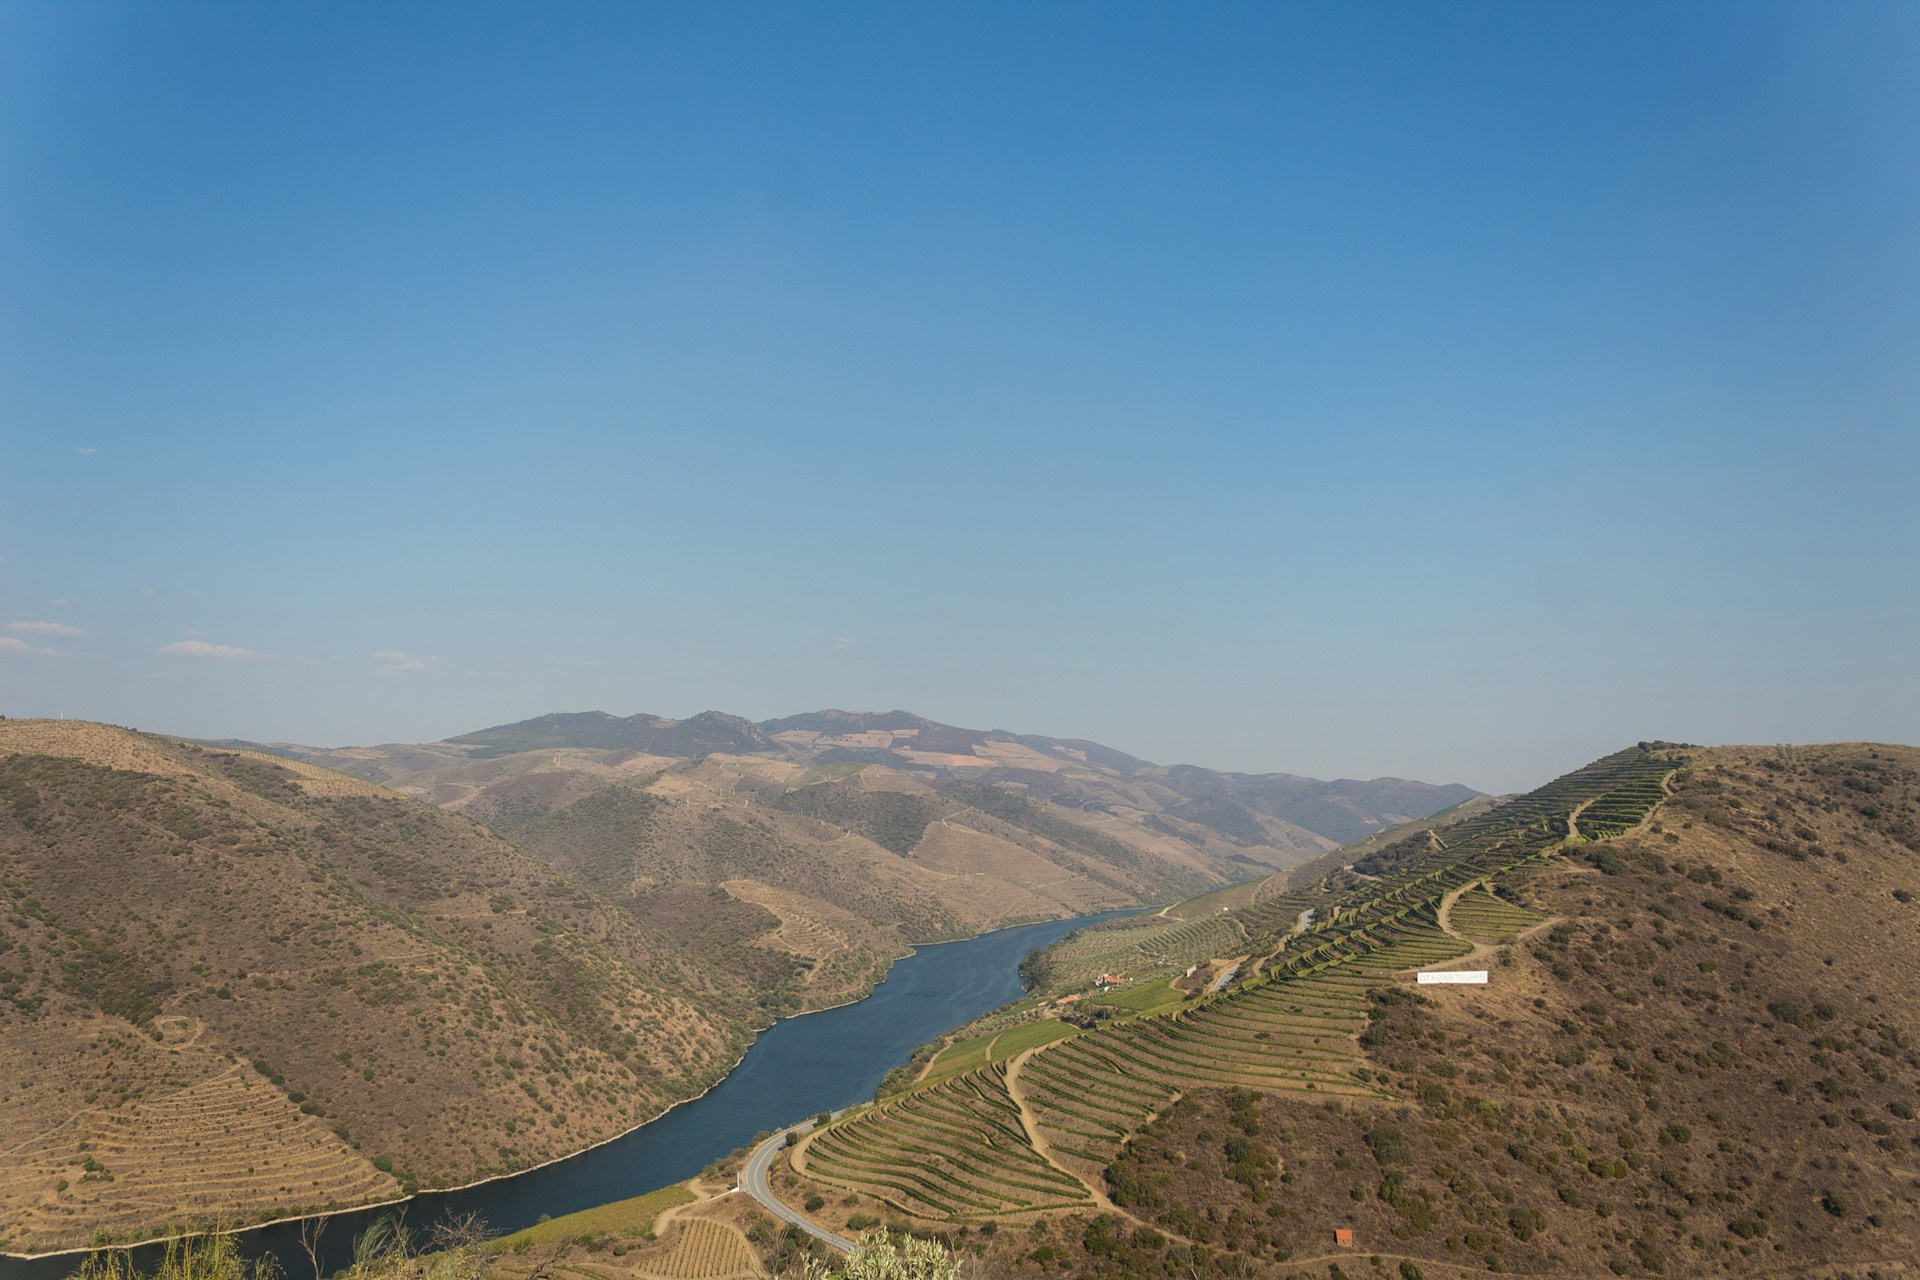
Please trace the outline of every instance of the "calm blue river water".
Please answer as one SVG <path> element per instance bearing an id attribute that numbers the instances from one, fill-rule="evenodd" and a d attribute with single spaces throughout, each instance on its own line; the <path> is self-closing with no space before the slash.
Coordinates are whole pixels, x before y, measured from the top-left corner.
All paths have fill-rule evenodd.
<path id="1" fill-rule="evenodd" d="M 1013 927 L 959 942 L 923 946 L 894 965 L 885 981 L 859 1003 L 782 1021 L 761 1034 L 735 1070 L 710 1092 L 615 1141 L 550 1166 L 460 1191 L 422 1193 L 406 1206 L 407 1225 L 421 1231 L 443 1216 L 478 1212 L 495 1232 L 518 1230 L 546 1214 L 556 1217 L 683 1180 L 757 1135 L 817 1113 L 869 1099 L 885 1072 L 907 1061 L 914 1047 L 1019 996 L 1018 963 L 1030 947 L 1047 945 L 1075 928 L 1127 913 L 1112 913 Z M 291 1223 L 241 1233 L 247 1254 L 275 1253 L 290 1280 L 309 1280 L 311 1272 Z M 351 1241 L 384 1210 L 339 1214 L 326 1229 L 324 1267 L 329 1273 L 351 1262 Z M 78 1254 L 31 1260 L 0 1258 L 0 1280 L 62 1280 L 78 1266 Z M 136 1260 L 150 1268 L 159 1249 L 135 1250 Z"/>

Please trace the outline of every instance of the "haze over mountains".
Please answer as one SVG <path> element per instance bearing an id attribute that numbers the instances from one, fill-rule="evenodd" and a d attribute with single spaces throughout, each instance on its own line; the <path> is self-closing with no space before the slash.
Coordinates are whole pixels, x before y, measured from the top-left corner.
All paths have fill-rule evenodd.
<path id="1" fill-rule="evenodd" d="M 1406 820 L 1441 810 L 1480 794 L 1462 784 L 1438 785 L 1394 779 L 1321 781 L 1293 775 L 1229 773 L 1186 765 L 1160 766 L 1094 742 L 945 725 L 904 711 L 855 712 L 829 709 L 757 723 L 712 710 L 680 721 L 643 713 L 623 718 L 602 712 L 560 713 L 465 734 L 426 746 L 320 749 L 283 743 L 263 746 L 409 790 L 430 775 L 458 787 L 450 767 L 542 750 L 611 752 L 665 758 L 697 759 L 711 755 L 767 757 L 819 766 L 873 765 L 936 787 L 966 778 L 1011 786 L 1079 814 L 1117 816 L 1147 831 L 1181 840 L 1229 859 L 1285 865 L 1309 850 L 1325 850 Z"/>
<path id="2" fill-rule="evenodd" d="M 949 726 L 910 713 L 827 710 L 758 723 L 712 710 L 686 719 L 593 712 L 552 714 L 431 743 L 324 749 L 281 743 L 259 748 L 345 772 L 483 822 L 579 882 L 664 925 L 690 915 L 689 894 L 770 910 L 782 923 L 773 943 L 793 959 L 793 978 L 762 993 L 769 1013 L 793 1012 L 839 1002 L 863 991 L 913 942 L 957 937 L 1021 921 L 1176 899 L 1203 889 L 1293 867 L 1348 841 L 1474 798 L 1470 787 L 1390 780 L 1325 782 L 1287 775 L 1248 775 L 1153 764 L 1097 743 Z"/>
<path id="3" fill-rule="evenodd" d="M 577 880 L 646 917 L 666 921 L 687 916 L 687 895 L 713 892 L 772 911 L 783 922 L 777 941 L 795 960 L 794 982 L 765 994 L 772 1013 L 815 1008 L 857 995 L 914 941 L 956 937 L 1020 921 L 1177 899 L 1206 888 L 1293 867 L 1348 841 L 1469 800 L 1472 789 L 1399 780 L 1337 781 L 1159 766 L 1093 742 L 954 727 L 901 711 L 874 713 L 828 710 L 757 723 L 712 711 L 683 719 L 590 712 L 548 715 L 425 744 L 323 749 L 279 743 L 265 749 L 346 772 L 481 821 Z"/>

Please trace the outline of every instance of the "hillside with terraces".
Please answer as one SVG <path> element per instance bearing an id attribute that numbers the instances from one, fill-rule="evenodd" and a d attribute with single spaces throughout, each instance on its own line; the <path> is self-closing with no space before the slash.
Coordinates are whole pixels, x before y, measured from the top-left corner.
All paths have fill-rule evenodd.
<path id="1" fill-rule="evenodd" d="M 791 1153 L 792 1195 L 816 1200 L 827 1225 L 870 1211 L 970 1239 L 1008 1274 L 1328 1276 L 1524 1274 L 1903 1275 L 1915 1255 L 1920 1031 L 1911 1003 L 1881 996 L 1920 973 L 1913 894 L 1920 889 L 1920 753 L 1908 748 L 1699 749 L 1642 743 L 1463 820 L 1384 844 L 1294 893 L 1269 883 L 1078 935 L 1055 948 L 1051 991 L 1111 977 L 1068 1006 L 1042 992 L 960 1034 L 919 1067 L 920 1082 L 805 1137 Z M 1413 973 L 1436 967 L 1488 969 L 1488 986 L 1414 989 Z M 1189 968 L 1234 975 L 1222 989 L 1180 980 Z"/>
<path id="2" fill-rule="evenodd" d="M 743 973 L 701 966 L 661 930 L 635 919 L 474 823 L 312 765 L 76 722 L 3 721 L 0 740 L 0 1249 L 25 1252 L 150 1236 L 187 1221 L 245 1222 L 398 1198 L 418 1186 L 452 1185 L 565 1155 L 630 1128 L 719 1078 L 743 1050 L 762 1011 Z M 726 898 L 739 918 L 707 921 L 751 939 L 780 925 L 775 912 Z M 767 949 L 760 963 L 784 966 L 785 954 Z"/>

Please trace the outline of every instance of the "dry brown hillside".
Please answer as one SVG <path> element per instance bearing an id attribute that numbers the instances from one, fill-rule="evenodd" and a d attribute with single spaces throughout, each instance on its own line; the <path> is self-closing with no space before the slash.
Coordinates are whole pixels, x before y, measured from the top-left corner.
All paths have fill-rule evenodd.
<path id="1" fill-rule="evenodd" d="M 1235 867 L 1168 836 L 1120 839 L 1014 794 L 975 796 L 997 812 L 945 793 L 923 780 L 877 765 L 812 766 L 784 758 L 719 755 L 684 760 L 575 748 L 552 748 L 474 759 L 455 748 L 432 769 L 401 770 L 390 760 L 379 766 L 387 786 L 477 819 L 640 917 L 668 927 L 696 900 L 704 915 L 727 909 L 708 900 L 710 889 L 778 918 L 777 945 L 792 957 L 791 974 L 760 973 L 765 1010 L 780 1015 L 836 1004 L 861 994 L 916 942 L 962 937 L 1007 924 L 1175 899 L 1231 876 Z M 347 762 L 330 753 L 328 762 L 370 769 L 366 752 Z"/>
<path id="2" fill-rule="evenodd" d="M 97 724 L 0 721 L 0 1242 L 18 1250 L 146 1234 L 192 1214 L 253 1218 L 394 1196 L 410 1185 L 447 1185 L 565 1154 L 626 1129 L 717 1078 L 764 1018 L 745 979 L 686 959 L 673 942 L 474 822 L 307 764 L 190 746 Z M 783 927 L 777 912 L 739 902 L 732 926 L 744 950 L 784 967 L 785 952 L 744 945 Z"/>
<path id="3" fill-rule="evenodd" d="M 1264 975 L 1178 1013 L 1116 1019 L 987 1066 L 901 1096 L 804 1141 L 795 1156 L 838 1222 L 876 1198 L 892 1213 L 973 1232 L 992 1269 L 1011 1275 L 1358 1277 L 1558 1276 L 1889 1277 L 1920 1275 L 1920 1009 L 1910 995 L 1920 980 L 1920 749 L 1871 745 L 1698 749 L 1642 744 L 1487 813 L 1388 845 L 1332 879 L 1311 930 L 1282 939 Z M 1487 967 L 1487 986 L 1416 987 L 1413 969 Z"/>
<path id="4" fill-rule="evenodd" d="M 901 712 L 861 713 L 829 711 L 758 724 L 712 712 L 684 720 L 585 713 L 550 715 L 433 744 L 338 749 L 275 747 L 478 819 L 648 921 L 669 929 L 695 903 L 705 915 L 749 905 L 779 918 L 772 945 L 789 963 L 756 971 L 766 1012 L 785 1013 L 837 1003 L 864 991 L 913 942 L 957 937 L 1012 923 L 1179 898 L 1213 885 L 1243 881 L 1312 858 L 1342 840 L 1471 796 L 1469 789 L 1390 780 L 1339 782 L 1156 766 L 1096 744 L 957 728 Z M 702 947 L 700 931 L 685 931 L 685 946 Z"/>

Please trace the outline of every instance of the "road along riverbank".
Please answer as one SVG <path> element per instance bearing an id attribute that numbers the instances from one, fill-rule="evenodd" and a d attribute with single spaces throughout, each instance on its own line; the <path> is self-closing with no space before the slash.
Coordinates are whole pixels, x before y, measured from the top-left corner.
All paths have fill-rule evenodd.
<path id="1" fill-rule="evenodd" d="M 326 1275 L 351 1263 L 351 1240 L 384 1214 L 404 1211 L 408 1225 L 419 1231 L 442 1219 L 476 1212 L 497 1232 L 533 1225 L 541 1215 L 559 1216 L 688 1179 L 714 1160 L 800 1118 L 868 1100 L 885 1072 L 908 1061 L 914 1047 L 1020 996 L 1018 963 L 1031 947 L 1050 945 L 1069 931 L 1126 913 L 1118 911 L 1007 928 L 962 941 L 925 945 L 894 964 L 886 979 L 861 1001 L 781 1021 L 761 1034 L 733 1072 L 705 1094 L 612 1141 L 544 1166 L 455 1190 L 424 1192 L 401 1204 L 333 1214 L 322 1242 L 321 1267 Z M 246 1256 L 275 1255 L 288 1280 L 313 1280 L 312 1269 L 299 1243 L 299 1221 L 292 1220 L 237 1232 Z M 62 1280 L 78 1269 L 85 1254 L 71 1253 L 34 1258 L 0 1257 L 0 1280 Z M 135 1263 L 150 1270 L 160 1255 L 159 1245 L 135 1248 Z"/>

